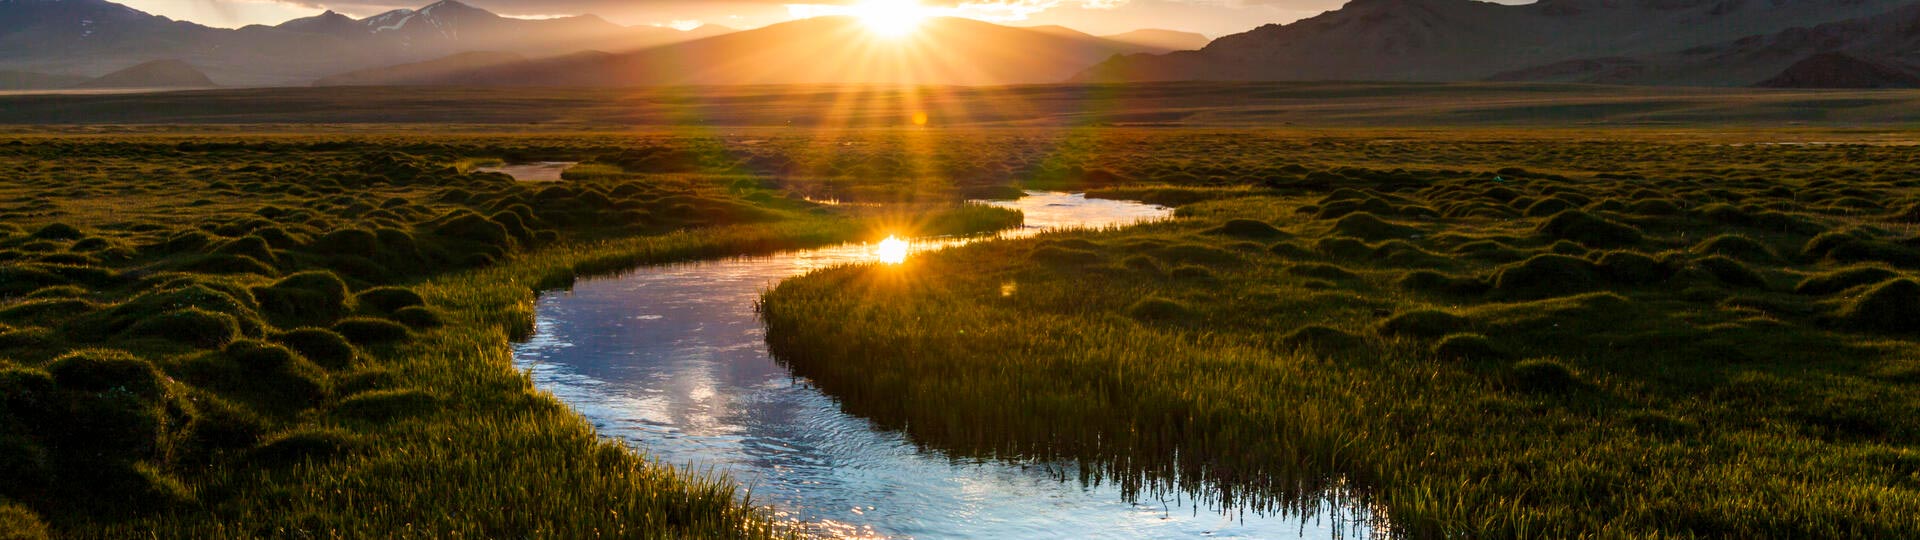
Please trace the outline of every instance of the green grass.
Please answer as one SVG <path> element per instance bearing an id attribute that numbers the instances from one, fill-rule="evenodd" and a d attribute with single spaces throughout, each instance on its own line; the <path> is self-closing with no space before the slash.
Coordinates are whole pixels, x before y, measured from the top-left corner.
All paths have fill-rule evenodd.
<path id="1" fill-rule="evenodd" d="M 533 293 L 645 263 L 742 254 L 893 234 L 948 234 L 1011 226 L 1017 215 L 957 201 L 1041 187 L 1183 205 L 1173 223 L 968 246 L 895 266 L 830 270 L 781 285 L 766 305 L 774 350 L 853 411 L 958 455 L 1080 458 L 1086 478 L 1117 481 L 1130 491 L 1181 490 L 1237 506 L 1309 510 L 1325 495 L 1377 509 L 1408 536 L 1912 536 L 1915 512 L 1914 338 L 1916 168 L 1898 133 L 1620 130 L 1609 132 L 1121 129 L 849 130 L 414 135 L 365 125 L 336 131 L 209 133 L 150 126 L 115 135 L 26 133 L 0 143 L 0 515 L 7 530 L 78 537 L 779 536 L 782 532 L 728 480 L 662 466 L 605 439 L 512 368 L 507 342 L 531 332 Z M 585 161 L 561 184 L 525 185 L 463 169 L 491 161 Z M 1735 145 L 1779 139 L 1875 143 L 1787 147 Z"/>
<path id="2" fill-rule="evenodd" d="M 459 170 L 465 157 L 593 151 L 582 146 L 540 151 L 475 144 L 444 146 L 422 140 L 235 144 L 143 138 L 43 142 L 0 149 L 14 155 L 0 193 L 0 333 L 0 533 L 28 536 L 245 538 L 258 537 L 786 537 L 790 532 L 729 480 L 701 471 L 677 470 L 594 434 L 589 425 L 512 368 L 508 343 L 533 331 L 533 295 L 586 276 L 655 263 L 821 245 L 865 237 L 900 216 L 916 216 L 902 234 L 978 232 L 1016 225 L 1018 212 L 931 202 L 838 210 L 806 202 L 779 185 L 741 181 L 743 174 L 670 175 L 603 170 L 592 178 L 538 186 Z"/>
<path id="3" fill-rule="evenodd" d="M 785 535 L 779 524 L 725 477 L 658 464 L 620 443 L 597 437 L 590 426 L 512 367 L 509 338 L 527 336 L 532 330 L 534 290 L 566 285 L 577 277 L 645 264 L 754 252 L 835 241 L 851 232 L 847 224 L 813 223 L 749 226 L 557 247 L 536 252 L 504 265 L 432 278 L 412 288 L 448 314 L 448 324 L 400 343 L 364 348 L 370 358 L 355 370 L 335 375 L 336 394 L 310 413 L 289 436 L 332 432 L 334 438 L 301 444 L 318 447 L 268 459 L 248 456 L 197 478 L 198 507 L 172 514 L 95 524 L 71 531 L 80 536 L 121 537 L 151 530 L 184 537 L 250 537 L 256 535 L 479 537 L 530 535 L 560 537 L 592 536 L 761 538 Z"/>
<path id="4" fill-rule="evenodd" d="M 1834 147 L 1806 161 L 1687 142 L 1647 147 L 1668 163 L 1635 165 L 1631 174 L 1591 159 L 1639 144 L 1529 142 L 1528 153 L 1564 156 L 1569 164 L 1536 172 L 1518 169 L 1315 172 L 1233 199 L 1194 198 L 1175 222 L 962 247 L 889 266 L 834 268 L 784 282 L 763 300 L 775 355 L 859 414 L 955 455 L 1082 460 L 1083 475 L 1140 491 L 1177 491 L 1246 508 L 1306 512 L 1323 499 L 1374 510 L 1387 531 L 1411 537 L 1904 537 L 1920 533 L 1920 423 L 1908 412 L 1920 404 L 1911 376 L 1920 347 L 1915 227 L 1900 211 L 1920 194 L 1914 163 L 1857 147 Z M 1412 163 L 1474 155 L 1488 148 L 1428 140 L 1425 155 L 1393 142 Z M 1306 177 L 1338 175 L 1324 186 Z"/>

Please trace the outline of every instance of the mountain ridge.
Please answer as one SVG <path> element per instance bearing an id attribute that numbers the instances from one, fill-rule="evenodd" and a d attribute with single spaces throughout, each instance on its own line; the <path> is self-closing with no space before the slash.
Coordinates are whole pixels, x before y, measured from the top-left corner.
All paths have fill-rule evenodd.
<path id="1" fill-rule="evenodd" d="M 1422 82 L 1489 80 L 1733 86 L 1752 85 L 1819 51 L 1799 49 L 1783 59 L 1750 55 L 1713 62 L 1699 60 L 1706 52 L 1740 49 L 1742 41 L 1809 32 L 1827 25 L 1870 26 L 1890 15 L 1920 5 L 1911 0 L 1547 0 L 1535 4 L 1507 5 L 1469 0 L 1354 0 L 1338 9 L 1288 24 L 1268 24 L 1240 34 L 1220 37 L 1198 51 L 1116 57 L 1081 72 L 1073 80 L 1095 82 L 1179 80 L 1364 80 Z"/>
<path id="2" fill-rule="evenodd" d="M 636 86 L 847 83 L 958 85 L 994 85 L 1059 82 L 1092 63 L 1114 55 L 1159 50 L 1092 36 L 1062 28 L 1016 28 L 963 18 L 938 17 L 923 21 L 915 33 L 895 38 L 880 36 L 851 16 L 828 16 L 784 22 L 760 28 L 620 54 L 551 58 L 475 69 L 411 82 L 418 84 L 469 86 Z"/>
<path id="3" fill-rule="evenodd" d="M 851 18 L 821 17 L 738 31 L 710 25 L 689 30 L 616 24 L 590 14 L 539 20 L 507 17 L 455 0 L 442 0 L 414 9 L 395 9 L 359 19 L 332 11 L 273 24 L 220 29 L 158 16 L 105 0 L 0 0 L 0 71 L 15 72 L 8 85 L 46 87 L 158 60 L 181 60 L 214 81 L 239 86 L 330 84 L 637 85 L 810 83 L 979 84 L 1175 81 L 1371 81 L 1396 82 L 1502 81 L 1689 86 L 1920 86 L 1920 0 L 1545 0 L 1520 6 L 1468 0 L 1353 0 L 1337 9 L 1286 24 L 1271 24 L 1211 40 L 1196 34 L 1150 28 L 1100 37 L 1060 26 L 1014 28 L 968 19 L 937 18 L 902 42 L 863 41 L 871 47 L 857 55 L 835 40 L 861 39 Z"/>
<path id="4" fill-rule="evenodd" d="M 1102 38 L 1127 43 L 1164 49 L 1168 51 L 1195 50 L 1202 48 L 1211 42 L 1211 38 L 1199 33 L 1153 28 L 1144 28 L 1121 33 L 1101 36 Z"/>
<path id="5" fill-rule="evenodd" d="M 234 29 L 214 28 L 155 15 L 105 0 L 0 0 L 0 69 L 68 76 L 93 76 L 151 60 L 178 59 L 199 67 L 214 79 L 242 86 L 304 85 L 321 76 L 437 58 L 474 50 L 498 50 L 546 56 L 586 50 L 632 50 L 710 36 L 715 29 L 688 31 L 652 26 L 623 27 L 592 15 L 542 19 L 509 18 L 453 0 L 443 0 L 415 9 L 394 10 L 360 20 L 332 11 L 270 25 L 251 25 Z"/>
<path id="6" fill-rule="evenodd" d="M 166 59 L 145 62 L 76 84 L 72 88 L 91 89 L 130 88 L 211 88 L 217 86 L 209 77 L 193 66 L 180 60 Z"/>

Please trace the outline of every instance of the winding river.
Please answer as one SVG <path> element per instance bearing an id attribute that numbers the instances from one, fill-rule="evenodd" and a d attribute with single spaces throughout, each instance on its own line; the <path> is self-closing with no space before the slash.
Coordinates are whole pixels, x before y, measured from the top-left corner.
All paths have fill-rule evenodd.
<path id="1" fill-rule="evenodd" d="M 620 276 L 580 281 L 569 291 L 550 291 L 538 300 L 535 337 L 515 347 L 515 364 L 531 372 L 534 381 L 590 420 L 603 436 L 623 438 L 665 463 L 728 474 L 751 490 L 752 500 L 827 536 L 854 538 L 1320 538 L 1366 536 L 1363 528 L 1324 516 L 1284 517 L 1222 512 L 1179 499 L 1125 502 L 1117 488 L 1057 481 L 1044 463 L 956 460 L 843 412 L 835 400 L 779 366 L 766 352 L 763 327 L 752 307 L 760 294 L 780 280 L 828 266 L 873 262 L 885 250 L 869 244 L 844 245 L 759 256 L 645 267 Z M 1026 227 L 1002 235 L 1026 235 L 1057 228 L 1115 226 L 1170 217 L 1170 208 L 1061 193 L 1033 193 L 1016 201 L 990 203 L 1025 211 Z M 911 242 L 909 252 L 956 245 L 971 238 Z"/>

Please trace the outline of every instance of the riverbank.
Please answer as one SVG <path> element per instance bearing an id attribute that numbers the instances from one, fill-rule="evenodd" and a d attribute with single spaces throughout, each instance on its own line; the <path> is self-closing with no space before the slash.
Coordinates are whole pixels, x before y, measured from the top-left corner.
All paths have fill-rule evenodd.
<path id="1" fill-rule="evenodd" d="M 1180 221 L 1115 231 L 1066 233 L 923 255 L 898 266 L 839 268 L 788 280 L 766 296 L 763 309 L 773 354 L 861 415 L 957 457 L 1080 460 L 1088 477 L 1262 509 L 1307 513 L 1329 497 L 1376 511 L 1380 531 L 1411 537 L 1902 537 L 1920 532 L 1920 486 L 1912 482 L 1920 425 L 1904 411 L 1920 405 L 1913 359 L 1920 356 L 1915 213 L 1917 169 L 1897 150 L 1859 146 L 1766 149 L 1704 143 L 1533 142 L 1515 155 L 1556 156 L 1560 165 L 1459 170 L 1439 163 L 1486 148 L 1447 142 L 1379 143 L 1379 153 L 1408 156 L 1406 168 L 1316 172 L 1250 196 L 1186 203 Z"/>
<path id="2" fill-rule="evenodd" d="M 234 499 L 254 502 L 210 516 L 191 514 L 120 523 L 81 533 L 85 536 L 121 537 L 144 531 L 199 538 L 250 537 L 258 534 L 333 537 L 392 537 L 400 530 L 425 538 L 482 537 L 530 534 L 557 537 L 615 536 L 645 538 L 779 538 L 785 535 L 776 520 L 725 477 L 655 462 L 627 445 L 601 437 L 578 414 L 533 387 L 525 374 L 513 368 L 509 340 L 532 332 L 534 291 L 563 286 L 580 276 L 658 263 L 754 253 L 844 241 L 856 230 L 845 223 L 814 222 L 725 228 L 553 247 L 498 266 L 430 279 L 412 287 L 446 314 L 446 324 L 391 348 L 366 350 L 374 369 L 355 374 L 363 389 L 350 404 L 316 415 L 312 424 L 346 429 L 361 450 L 283 470 L 222 470 L 216 479 Z"/>
<path id="3" fill-rule="evenodd" d="M 1010 540 L 1056 538 L 1065 530 L 1080 538 L 1333 538 L 1366 536 L 1334 511 L 1300 519 L 1240 512 L 1178 497 L 1129 500 L 1117 484 L 1086 485 L 1060 477 L 1077 467 L 1069 462 L 957 460 L 841 410 L 839 402 L 768 356 L 756 303 L 764 291 L 791 277 L 842 265 L 886 265 L 938 249 L 1065 228 L 1109 228 L 1170 218 L 1171 208 L 1060 193 L 1031 192 L 1019 200 L 989 203 L 1025 214 L 1026 227 L 989 236 L 904 238 L 892 253 L 871 242 L 646 267 L 581 282 L 539 298 L 536 336 L 515 346 L 515 363 L 530 373 L 537 387 L 556 396 L 599 428 L 602 436 L 631 442 L 662 462 L 708 466 L 754 488 L 755 499 L 823 537 L 948 539 L 991 538 Z"/>
<path id="4" fill-rule="evenodd" d="M 656 262 L 757 253 L 865 238 L 907 215 L 929 216 L 928 226 L 1001 228 L 1018 222 L 1018 213 L 937 204 L 838 211 L 786 196 L 778 189 L 695 175 L 605 174 L 560 185 L 519 183 L 503 175 L 469 174 L 449 165 L 473 157 L 499 157 L 498 147 L 414 145 L 399 153 L 389 143 L 301 139 L 229 144 L 171 140 L 115 139 L 5 145 L 7 176 L 0 187 L 0 349 L 0 529 L 9 534 L 87 538 L 413 537 L 582 536 L 770 538 L 787 534 L 735 484 L 702 471 L 679 471 L 596 435 L 578 416 L 532 387 L 512 366 L 508 339 L 531 331 L 533 294 L 587 275 Z"/>

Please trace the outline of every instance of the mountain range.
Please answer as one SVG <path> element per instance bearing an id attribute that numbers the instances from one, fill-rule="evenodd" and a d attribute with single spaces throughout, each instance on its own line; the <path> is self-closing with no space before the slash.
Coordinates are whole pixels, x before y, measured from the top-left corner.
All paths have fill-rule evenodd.
<path id="1" fill-rule="evenodd" d="M 0 70 L 62 76 L 94 76 L 154 60 L 178 60 L 197 68 L 222 85 L 243 86 L 305 85 L 322 76 L 353 70 L 427 60 L 482 49 L 532 55 L 555 55 L 587 50 L 632 50 L 726 33 L 731 29 L 708 26 L 685 31 L 651 26 L 621 26 L 591 15 L 536 20 L 505 17 L 451 0 L 445 0 L 414 10 L 402 8 L 358 20 L 332 11 L 271 26 L 256 25 L 235 29 L 214 28 L 153 15 L 105 0 L 0 0 Z"/>
<path id="2" fill-rule="evenodd" d="M 1912 0 L 1546 0 L 1524 5 L 1506 5 L 1470 0 L 1354 0 L 1340 9 L 1285 25 L 1266 25 L 1244 33 L 1218 38 L 1200 50 L 1115 57 L 1083 71 L 1074 80 L 1099 82 L 1193 80 L 1535 81 L 1622 84 L 1716 86 L 1783 85 L 1804 86 L 1899 85 L 1913 77 L 1920 53 L 1920 4 Z"/>
<path id="3" fill-rule="evenodd" d="M 203 72 L 212 82 L 232 86 L 341 85 L 609 86 L 834 83 L 972 85 L 1199 80 L 1254 81 L 1511 81 L 1654 85 L 1875 88 L 1920 86 L 1920 0 L 1545 0 L 1520 6 L 1468 0 L 1353 0 L 1338 9 L 1288 24 L 1272 24 L 1210 41 L 1201 35 L 1155 29 L 1099 37 L 1060 26 L 1013 27 L 960 18 L 930 18 L 905 36 L 880 36 L 852 17 L 817 17 L 741 31 L 709 26 L 686 31 L 648 26 L 621 26 L 591 15 L 534 20 L 502 16 L 452 0 L 357 19 L 331 11 L 270 26 L 218 29 L 156 16 L 104 0 L 0 0 L 0 87 L 75 87 L 99 74 L 157 60 L 180 61 L 144 74 L 177 83 L 194 82 L 180 67 Z"/>
<path id="4" fill-rule="evenodd" d="M 1118 54 L 1164 52 L 1168 49 L 1094 36 L 1059 27 L 1016 28 L 962 18 L 942 17 L 923 20 L 911 34 L 894 37 L 875 34 L 853 16 L 825 16 L 786 22 L 718 36 L 618 54 L 590 52 L 545 59 L 502 61 L 461 70 L 445 70 L 446 65 L 468 63 L 468 58 L 415 65 L 418 69 L 391 69 L 346 74 L 321 80 L 319 84 L 505 86 L 621 86 L 849 83 L 964 85 L 996 85 L 1059 82 L 1095 63 Z"/>

